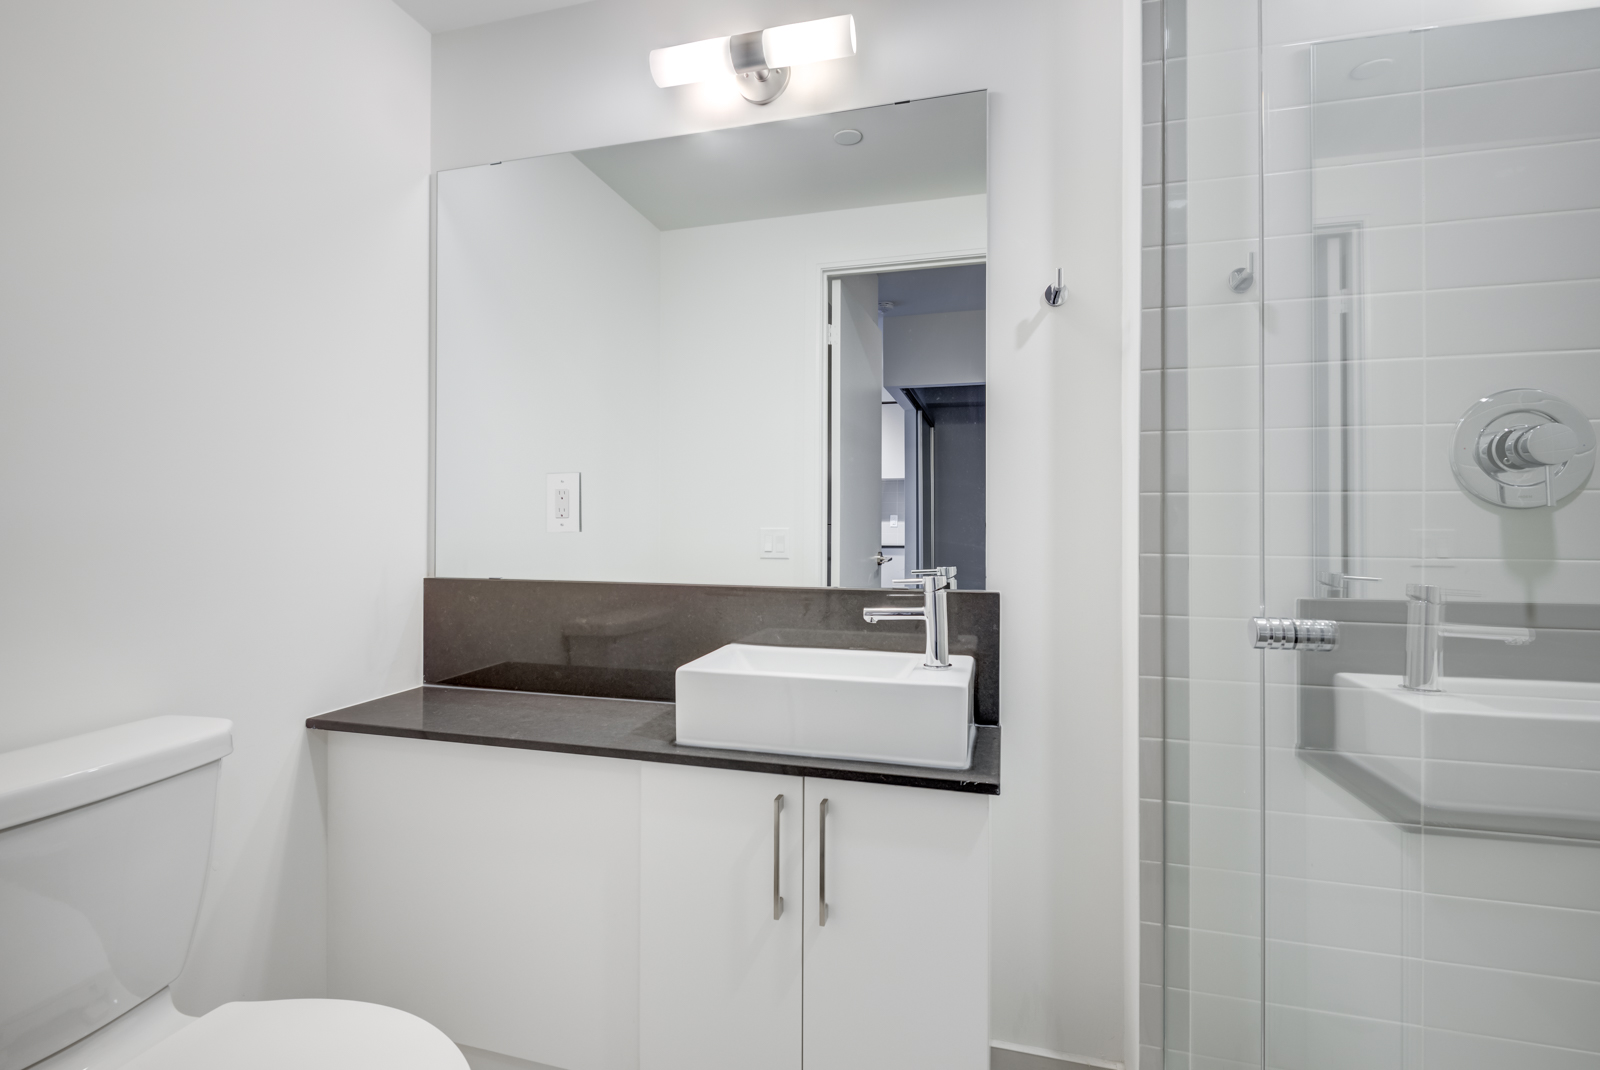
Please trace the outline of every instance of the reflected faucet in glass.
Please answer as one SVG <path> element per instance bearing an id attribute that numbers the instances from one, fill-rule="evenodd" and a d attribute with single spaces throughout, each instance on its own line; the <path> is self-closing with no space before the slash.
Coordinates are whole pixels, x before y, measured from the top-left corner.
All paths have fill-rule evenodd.
<path id="1" fill-rule="evenodd" d="M 1533 632 L 1526 628 L 1452 624 L 1443 623 L 1444 589 L 1435 585 L 1407 584 L 1406 669 L 1402 686 L 1409 690 L 1423 692 L 1441 692 L 1443 637 L 1495 640 L 1511 645 L 1525 645 L 1533 642 Z"/>

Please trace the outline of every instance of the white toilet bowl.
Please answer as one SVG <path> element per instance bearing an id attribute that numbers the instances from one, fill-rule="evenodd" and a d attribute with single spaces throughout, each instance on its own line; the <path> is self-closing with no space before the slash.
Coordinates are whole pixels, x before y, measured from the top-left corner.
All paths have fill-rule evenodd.
<path id="1" fill-rule="evenodd" d="M 197 1019 L 174 1009 L 168 989 L 164 990 L 69 1048 L 34 1065 L 29 1070 L 351 1070 L 467 1070 L 468 1064 L 458 1048 L 440 1031 L 415 1015 L 380 1005 L 345 1000 L 309 999 L 228 1003 Z"/>
<path id="2" fill-rule="evenodd" d="M 168 987 L 182 967 L 196 919 L 209 855 L 212 812 L 221 759 L 231 752 L 231 724 L 218 718 L 160 717 L 0 755 L 0 1070 L 468 1070 L 464 1056 L 439 1029 L 399 1009 L 352 1001 L 311 999 L 227 1003 L 196 1019 L 176 1011 Z"/>

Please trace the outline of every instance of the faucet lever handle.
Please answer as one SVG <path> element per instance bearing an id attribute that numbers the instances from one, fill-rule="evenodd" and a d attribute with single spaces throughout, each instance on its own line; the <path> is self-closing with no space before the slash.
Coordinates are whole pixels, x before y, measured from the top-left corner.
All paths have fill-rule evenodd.
<path id="1" fill-rule="evenodd" d="M 1442 603 L 1448 598 L 1473 598 L 1482 597 L 1482 593 L 1476 590 L 1449 588 L 1427 584 L 1406 584 L 1406 594 L 1409 599 L 1427 602 Z"/>
<path id="2" fill-rule="evenodd" d="M 942 588 L 954 591 L 957 587 L 955 578 L 957 573 L 957 566 L 940 566 L 935 568 L 913 570 L 910 574 L 914 577 L 931 577 L 935 579 L 934 590 Z"/>

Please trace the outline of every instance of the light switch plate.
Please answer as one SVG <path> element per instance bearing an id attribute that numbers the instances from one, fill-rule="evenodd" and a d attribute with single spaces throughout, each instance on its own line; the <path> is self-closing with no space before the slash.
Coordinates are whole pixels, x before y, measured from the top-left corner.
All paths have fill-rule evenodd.
<path id="1" fill-rule="evenodd" d="M 581 489 L 579 472 L 547 475 L 547 526 L 549 532 L 581 532 Z"/>
<path id="2" fill-rule="evenodd" d="M 789 555 L 789 529 L 785 527 L 764 527 L 759 530 L 759 557 L 763 559 L 787 559 Z"/>

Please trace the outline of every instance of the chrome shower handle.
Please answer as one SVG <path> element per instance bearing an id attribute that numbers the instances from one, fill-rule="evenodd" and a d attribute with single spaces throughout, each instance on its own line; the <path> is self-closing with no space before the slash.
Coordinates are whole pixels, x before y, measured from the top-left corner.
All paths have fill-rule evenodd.
<path id="1" fill-rule="evenodd" d="M 1330 651 L 1336 647 L 1338 639 L 1338 622 L 1329 620 L 1312 620 L 1288 618 L 1252 618 L 1249 622 L 1249 632 L 1255 649 L 1306 651 Z"/>

